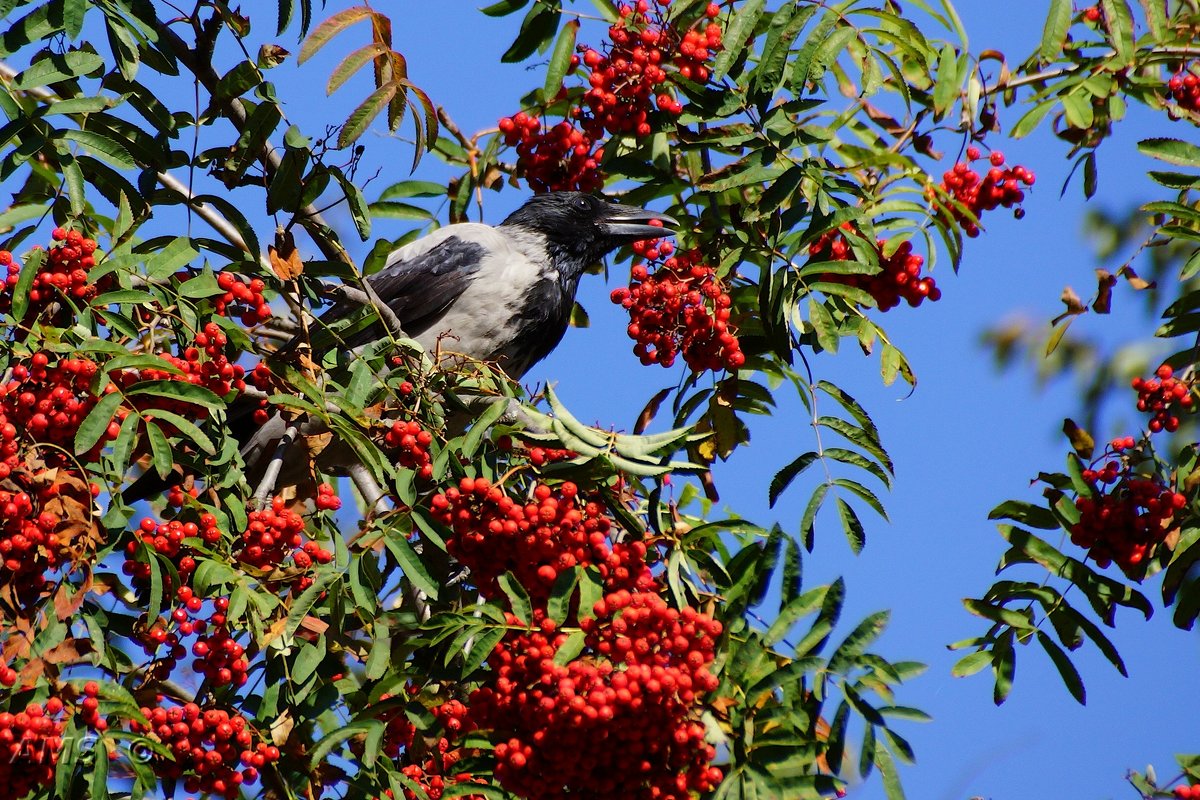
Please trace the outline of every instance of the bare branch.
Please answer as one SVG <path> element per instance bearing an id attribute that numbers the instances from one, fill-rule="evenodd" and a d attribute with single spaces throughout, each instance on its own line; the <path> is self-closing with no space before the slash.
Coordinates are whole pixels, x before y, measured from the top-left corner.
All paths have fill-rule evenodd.
<path id="1" fill-rule="evenodd" d="M 288 451 L 294 442 L 297 435 L 297 427 L 293 424 L 286 429 L 276 448 L 275 452 L 252 498 L 252 504 L 257 508 L 263 507 L 267 497 L 274 489 Z"/>

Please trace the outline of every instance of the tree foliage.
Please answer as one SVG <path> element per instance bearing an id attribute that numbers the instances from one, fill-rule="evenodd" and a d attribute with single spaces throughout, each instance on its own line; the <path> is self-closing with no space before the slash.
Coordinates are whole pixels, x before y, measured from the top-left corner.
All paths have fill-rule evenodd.
<path id="1" fill-rule="evenodd" d="M 1187 132 L 1200 120 L 1193 57 L 1200 13 L 1193 2 L 1107 0 L 1082 11 L 1052 0 L 1038 52 L 1013 65 L 998 51 L 973 52 L 950 2 L 646 2 L 499 0 L 470 24 L 519 14 L 519 31 L 502 59 L 545 68 L 497 127 L 470 135 L 410 77 L 385 11 L 356 5 L 317 19 L 311 0 L 281 0 L 276 17 L 207 0 L 180 9 L 132 0 L 0 2 L 6 21 L 0 36 L 0 179 L 17 186 L 1 215 L 0 482 L 0 675 L 9 730 L 30 733 L 1 771 L 19 796 L 155 796 L 176 791 L 233 797 L 825 797 L 876 771 L 890 799 L 904 796 L 896 765 L 915 758 L 903 727 L 927 717 L 895 696 L 924 667 L 873 652 L 888 612 L 844 623 L 845 582 L 805 587 L 801 560 L 817 546 L 818 519 L 838 525 L 857 554 L 884 509 L 895 468 L 867 408 L 812 368 L 811 353 L 878 355 L 881 381 L 917 385 L 913 368 L 882 325 L 890 308 L 940 300 L 929 271 L 940 259 L 956 270 L 1001 208 L 1018 218 L 1036 176 L 995 149 L 1004 116 L 1014 138 L 1048 124 L 1066 144 L 1086 197 L 1098 191 L 1097 150 L 1134 101 L 1177 119 Z M 482 212 L 493 192 L 601 188 L 681 220 L 677 241 L 640 243 L 614 300 L 630 312 L 634 354 L 649 368 L 670 367 L 675 385 L 649 399 L 630 434 L 580 422 L 548 386 L 531 396 L 492 365 L 426 352 L 383 319 L 387 338 L 352 352 L 336 343 L 380 319 L 366 282 L 394 248 L 437 226 L 439 201 L 453 223 Z M 1183 628 L 1200 615 L 1194 445 L 1149 431 L 1099 447 L 1073 422 L 1066 471 L 1042 474 L 1045 502 L 1007 501 L 992 512 L 1009 547 L 999 567 L 1029 570 L 1029 580 L 1002 580 L 965 606 L 989 628 L 966 642 L 956 676 L 993 668 L 997 704 L 1011 692 L 1018 646 L 1036 642 L 1080 703 L 1086 690 L 1070 654 L 1088 642 L 1124 673 L 1120 655 L 1104 631 L 1122 605 L 1149 617 L 1155 607 L 1138 587 L 1162 571 L 1162 600 Z M 1199 149 L 1183 138 L 1156 137 L 1138 144 L 1164 197 L 1139 209 L 1154 225 L 1145 243 L 1179 255 L 1155 274 L 1169 305 L 1162 337 L 1195 335 Z M 806 508 L 796 529 L 715 516 L 714 462 L 734 460 L 780 392 L 795 393 L 810 416 L 812 443 L 779 464 L 767 497 L 804 492 Z M 293 63 L 337 50 L 326 92 L 365 91 L 341 125 L 309 133 L 290 123 L 280 94 Z M 434 157 L 454 174 L 444 183 L 412 177 L 367 194 L 362 167 L 367 130 L 411 130 L 412 169 Z M 1062 346 L 1072 319 L 1150 287 L 1131 263 L 1103 274 L 1089 303 L 1070 292 L 1048 349 Z M 412 221 L 412 230 L 356 264 L 322 212 L 342 202 L 364 243 L 376 218 Z M 1185 346 L 1144 391 L 1167 419 L 1191 405 L 1196 348 Z M 280 414 L 287 430 L 267 469 L 248 473 L 237 435 Z M 342 284 L 366 301 L 359 312 L 326 327 L 311 313 Z M 175 485 L 146 510 L 121 494 L 145 472 Z M 1134 776 L 1145 796 L 1159 791 L 1150 777 Z"/>

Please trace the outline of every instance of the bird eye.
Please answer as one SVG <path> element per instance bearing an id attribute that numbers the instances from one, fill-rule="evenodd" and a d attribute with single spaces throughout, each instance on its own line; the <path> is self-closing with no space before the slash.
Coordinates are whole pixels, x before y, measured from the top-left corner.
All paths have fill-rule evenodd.
<path id="1" fill-rule="evenodd" d="M 574 204 L 577 209 L 583 211 L 590 211 L 592 206 L 589 200 L 586 196 L 580 196 L 575 199 Z"/>

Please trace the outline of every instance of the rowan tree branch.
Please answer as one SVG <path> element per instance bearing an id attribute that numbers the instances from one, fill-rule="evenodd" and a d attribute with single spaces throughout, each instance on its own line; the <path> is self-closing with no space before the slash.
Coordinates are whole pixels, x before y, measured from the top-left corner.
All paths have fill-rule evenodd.
<path id="1" fill-rule="evenodd" d="M 294 424 L 287 427 L 277 446 L 272 458 L 268 465 L 260 482 L 253 495 L 252 501 L 254 508 L 262 508 L 266 502 L 266 498 L 274 489 L 283 465 L 284 460 L 297 435 L 297 428 Z"/>

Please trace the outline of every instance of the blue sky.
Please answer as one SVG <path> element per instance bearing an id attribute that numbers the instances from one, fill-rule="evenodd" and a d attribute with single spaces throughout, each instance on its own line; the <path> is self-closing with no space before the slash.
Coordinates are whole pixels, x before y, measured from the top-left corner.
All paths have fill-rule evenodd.
<path id="1" fill-rule="evenodd" d="M 1092 250 L 1082 235 L 1085 206 L 1077 183 L 1058 197 L 1067 172 L 1066 147 L 1043 130 L 1023 142 L 989 141 L 1039 176 L 1021 222 L 997 211 L 983 236 L 969 243 L 960 275 L 952 275 L 945 260 L 935 274 L 945 294 L 940 303 L 896 308 L 883 319 L 890 336 L 908 355 L 920 380 L 915 392 L 880 385 L 877 362 L 851 348 L 812 359 L 816 374 L 844 386 L 871 411 L 897 466 L 896 488 L 885 500 L 893 524 L 868 519 L 868 544 L 861 557 L 852 556 L 834 520 L 818 528 L 816 551 L 805 561 L 806 585 L 846 575 L 850 597 L 844 619 L 852 621 L 880 608 L 893 609 L 892 626 L 875 649 L 892 660 L 924 660 L 931 669 L 901 692 L 899 701 L 932 713 L 935 722 L 900 729 L 915 746 L 919 762 L 901 774 L 909 797 L 925 800 L 1132 797 L 1123 774 L 1154 762 L 1163 778 L 1174 776 L 1172 753 L 1193 748 L 1200 703 L 1195 693 L 1175 688 L 1197 655 L 1197 637 L 1172 627 L 1167 613 L 1147 622 L 1123 613 L 1114 636 L 1132 676 L 1125 680 L 1091 650 L 1075 654 L 1088 690 L 1089 705 L 1081 708 L 1070 698 L 1044 654 L 1023 647 L 1018 653 L 1016 688 L 1006 706 L 993 706 L 989 674 L 956 681 L 948 673 L 958 656 L 945 650 L 946 643 L 983 632 L 985 626 L 962 610 L 961 599 L 986 592 L 1004 544 L 986 518 L 991 507 L 1010 497 L 1037 499 L 1029 484 L 1039 470 L 1060 468 L 1066 455 L 1061 420 L 1077 411 L 1073 386 L 1062 380 L 1040 390 L 1027 372 L 998 373 L 979 338 L 985 327 L 1019 314 L 1043 326 L 1063 309 L 1058 296 L 1068 283 L 1086 298 L 1094 286 Z M 470 134 L 517 110 L 518 98 L 543 80 L 536 57 L 524 65 L 499 65 L 520 18 L 489 19 L 466 2 L 407 4 L 395 16 L 395 45 L 408 59 L 411 77 Z M 650 394 L 678 380 L 678 372 L 641 367 L 630 353 L 623 314 L 606 299 L 626 268 L 620 265 L 607 285 L 599 278 L 586 279 L 579 295 L 593 321 L 589 329 L 571 330 L 558 350 L 526 376 L 528 382 L 553 381 L 575 415 L 603 426 L 628 427 Z M 767 509 L 765 486 L 776 470 L 812 443 L 805 411 L 792 400 L 771 420 L 755 420 L 751 441 L 717 477 L 724 506 L 763 525 L 776 521 L 795 532 L 808 495 L 795 486 L 774 509 Z M 1037 45 L 1046 4 L 1022 0 L 1008 4 L 965 2 L 959 8 L 974 50 L 999 49 L 1015 64 Z M 1118 209 L 1152 191 L 1133 145 L 1138 137 L 1190 133 L 1149 112 L 1136 116 L 1100 153 L 1100 205 Z M 297 88 L 323 81 L 335 57 L 359 44 L 349 32 L 292 80 L 288 66 L 274 74 L 298 121 L 343 119 L 348 98 L 364 96 L 363 87 L 347 86 L 327 104 Z M 1114 345 L 1149 335 L 1154 326 L 1140 313 L 1141 301 L 1122 287 L 1117 289 L 1112 316 L 1078 319 L 1074 328 Z M 378 186 L 404 178 L 410 153 L 406 145 L 389 142 L 379 123 L 364 139 L 370 161 L 387 164 Z M 521 191 L 508 189 L 486 201 L 487 220 L 495 223 L 524 199 Z M 852 789 L 851 797 L 883 797 L 875 779 Z M 429 159 L 415 177 L 445 177 Z M 959 142 L 946 135 L 938 148 L 955 153 Z M 376 233 L 390 235 L 401 230 L 379 223 Z M 1010 126 L 1021 112 L 1001 114 Z"/>

